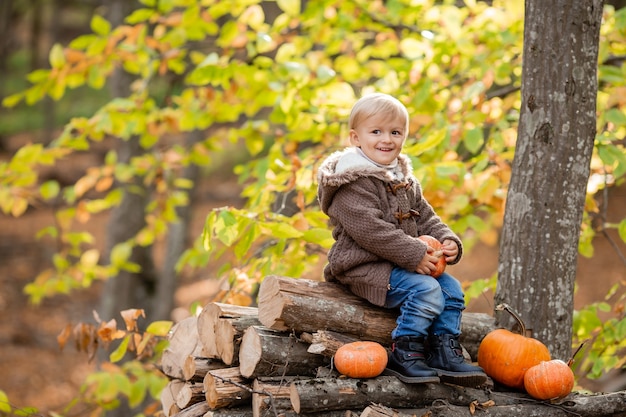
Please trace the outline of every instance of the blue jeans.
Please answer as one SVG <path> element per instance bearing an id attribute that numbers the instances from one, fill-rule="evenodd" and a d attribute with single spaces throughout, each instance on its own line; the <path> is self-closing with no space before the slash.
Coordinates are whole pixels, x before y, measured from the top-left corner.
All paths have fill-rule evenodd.
<path id="1" fill-rule="evenodd" d="M 440 335 L 447 334 L 458 336 L 461 332 L 461 312 L 465 309 L 464 296 L 460 282 L 446 272 L 436 279 L 430 276 L 408 271 L 396 266 L 392 271 L 385 306 L 387 308 L 400 308 L 400 314 L 396 320 L 397 326 L 392 332 L 391 337 L 395 339 L 404 336 L 420 337 L 432 334 Z"/>

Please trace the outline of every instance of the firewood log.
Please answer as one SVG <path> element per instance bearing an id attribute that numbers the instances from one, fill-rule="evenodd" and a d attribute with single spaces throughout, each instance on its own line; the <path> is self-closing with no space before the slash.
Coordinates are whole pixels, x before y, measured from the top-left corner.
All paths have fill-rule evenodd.
<path id="1" fill-rule="evenodd" d="M 177 414 L 181 409 L 177 406 L 176 402 L 176 398 L 182 387 L 184 386 L 185 382 L 181 380 L 174 379 L 169 381 L 167 385 L 163 389 L 160 396 L 163 414 L 167 417 Z"/>
<path id="2" fill-rule="evenodd" d="M 194 404 L 189 407 L 182 410 L 176 414 L 169 416 L 172 417 L 203 417 L 209 409 L 207 402 L 200 402 L 195 404 Z"/>
<path id="3" fill-rule="evenodd" d="M 444 398 L 452 404 L 469 406 L 472 401 L 486 402 L 492 398 L 482 390 L 443 384 L 406 384 L 391 376 L 380 376 L 375 378 L 367 379 L 339 378 L 332 377 L 293 381 L 290 388 L 290 397 L 294 410 L 298 413 L 318 412 L 327 410 L 352 409 L 365 406 L 371 403 L 378 403 L 385 406 L 400 408 L 428 407 L 436 400 Z M 520 397 L 511 392 L 509 397 L 498 399 L 499 403 L 515 404 L 520 402 Z"/>
<path id="4" fill-rule="evenodd" d="M 205 400 L 205 395 L 203 385 L 202 383 L 186 382 L 183 386 L 179 392 L 176 397 L 176 404 L 181 410 L 189 407 L 192 405 Z"/>
<path id="5" fill-rule="evenodd" d="M 341 346 L 345 344 L 357 341 L 358 339 L 336 332 L 327 330 L 319 330 L 311 335 L 309 349 L 308 347 L 308 352 L 313 353 L 320 354 L 325 356 L 332 357 Z"/>
<path id="6" fill-rule="evenodd" d="M 227 408 L 215 410 L 210 410 L 205 413 L 202 417 L 252 417 L 252 411 L 250 407 L 245 407 L 241 407 L 231 408 Z"/>
<path id="7" fill-rule="evenodd" d="M 391 346 L 391 332 L 396 325 L 397 311 L 378 307 L 353 294 L 341 284 L 277 276 L 266 276 L 261 284 L 258 299 L 258 308 L 259 320 L 264 326 L 275 330 L 313 333 L 322 330 L 330 330 L 356 339 L 377 341 L 385 346 Z M 461 342 L 475 361 L 479 342 L 489 331 L 495 329 L 495 318 L 481 313 L 465 313 L 462 318 L 462 329 Z"/>
<path id="8" fill-rule="evenodd" d="M 308 344 L 297 339 L 294 335 L 265 328 L 261 326 L 251 326 L 244 333 L 240 348 L 239 361 L 241 374 L 247 378 L 254 378 L 264 376 L 291 376 L 295 375 L 314 376 L 318 367 L 330 364 L 329 358 L 307 352 Z"/>
<path id="9" fill-rule="evenodd" d="M 185 379 L 183 368 L 189 356 L 199 357 L 203 356 L 202 345 L 199 341 L 196 316 L 191 316 L 175 324 L 172 329 L 168 338 L 169 342 L 169 346 L 164 350 L 161 361 L 161 369 L 163 373 L 171 378 L 180 379 Z"/>
<path id="10" fill-rule="evenodd" d="M 238 365 L 234 362 L 238 359 L 238 346 L 244 330 L 251 325 L 259 325 L 258 316 L 258 309 L 255 307 L 238 306 L 222 303 L 213 302 L 206 305 L 198 316 L 198 328 L 199 338 L 205 352 L 208 357 L 217 358 L 223 361 L 226 365 L 233 366 Z"/>
<path id="11" fill-rule="evenodd" d="M 298 377 L 285 377 L 265 378 L 256 378 L 253 383 L 252 406 L 253 417 L 265 417 L 274 416 L 275 413 L 282 414 L 289 412 L 295 413 L 291 404 L 290 395 L 290 383 Z"/>
<path id="12" fill-rule="evenodd" d="M 247 380 L 243 378 L 238 367 L 227 368 L 212 370 L 208 371 L 203 382 L 206 402 L 212 410 L 241 405 L 250 403 L 252 394 L 251 381 Z"/>
<path id="13" fill-rule="evenodd" d="M 200 357 L 188 356 L 182 368 L 183 378 L 186 381 L 193 381 L 198 382 L 202 381 L 209 370 L 219 369 L 227 367 L 222 361 L 216 359 Z"/>
<path id="14" fill-rule="evenodd" d="M 258 326 L 261 324 L 257 315 L 253 316 L 246 316 L 234 318 L 220 318 L 216 325 L 216 345 L 218 354 L 222 361 L 227 365 L 235 366 L 238 365 L 240 346 L 244 331 L 249 327 L 254 326 Z"/>
<path id="15" fill-rule="evenodd" d="M 388 407 L 383 406 L 379 404 L 371 404 L 363 410 L 359 417 L 405 417 L 420 416 L 429 415 L 427 409 L 417 410 L 412 410 L 412 413 L 401 409 L 396 409 Z"/>

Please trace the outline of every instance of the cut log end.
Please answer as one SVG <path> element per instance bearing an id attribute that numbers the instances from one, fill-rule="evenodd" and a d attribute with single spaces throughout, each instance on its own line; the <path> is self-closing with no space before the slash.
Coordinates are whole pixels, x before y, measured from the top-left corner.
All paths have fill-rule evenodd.
<path id="1" fill-rule="evenodd" d="M 290 399 L 292 406 L 293 410 L 298 414 L 300 413 L 301 407 L 300 398 L 299 393 L 297 388 L 293 383 L 290 387 Z"/>
<path id="2" fill-rule="evenodd" d="M 259 321 L 265 326 L 272 329 L 281 331 L 290 330 L 285 324 L 281 317 L 284 304 L 284 300 L 280 293 L 280 284 L 275 276 L 267 276 L 260 287 L 258 296 L 259 304 L 263 304 L 267 307 L 262 310 L 259 310 Z"/>
<path id="3" fill-rule="evenodd" d="M 252 376 L 262 356 L 262 350 L 261 341 L 258 334 L 254 328 L 251 327 L 245 331 L 242 340 L 242 345 L 250 347 L 246 349 L 242 349 L 239 353 L 239 366 L 241 374 L 245 377 L 249 377 Z"/>

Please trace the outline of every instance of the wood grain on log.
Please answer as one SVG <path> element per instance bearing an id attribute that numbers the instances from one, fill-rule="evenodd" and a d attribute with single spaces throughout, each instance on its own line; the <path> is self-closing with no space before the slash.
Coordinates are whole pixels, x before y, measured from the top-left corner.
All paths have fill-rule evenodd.
<path id="1" fill-rule="evenodd" d="M 177 414 L 181 409 L 177 406 L 176 402 L 176 398 L 182 387 L 184 386 L 185 382 L 181 380 L 174 379 L 169 381 L 167 385 L 163 389 L 160 396 L 163 414 L 167 417 Z"/>
<path id="2" fill-rule="evenodd" d="M 260 285 L 258 311 L 259 319 L 264 326 L 281 331 L 289 331 L 313 333 L 323 330 L 328 330 L 359 339 L 376 341 L 386 346 L 391 346 L 391 332 L 396 325 L 397 311 L 377 307 L 363 299 L 354 295 L 341 284 L 277 276 L 267 276 Z M 488 332 L 495 329 L 495 321 L 493 317 L 482 313 L 464 313 L 462 320 L 462 329 L 461 342 L 475 361 L 479 343 Z"/>
<path id="3" fill-rule="evenodd" d="M 312 354 L 307 352 L 308 344 L 287 333 L 265 328 L 261 326 L 252 326 L 245 330 L 240 349 L 239 361 L 241 374 L 247 378 L 254 378 L 264 376 L 290 376 L 294 375 L 311 376 L 315 375 L 316 369 L 320 366 L 328 365 L 330 362 L 328 358 L 321 355 Z"/>
<path id="4" fill-rule="evenodd" d="M 203 417 L 209 409 L 207 402 L 200 402 L 195 404 L 194 404 L 189 407 L 182 410 L 176 414 L 170 417 Z"/>
<path id="5" fill-rule="evenodd" d="M 243 378 L 238 367 L 233 367 L 221 369 L 211 370 L 205 376 L 203 383 L 206 401 L 212 410 L 236 406 L 243 404 L 249 404 L 251 400 L 251 381 L 247 380 Z"/>
<path id="6" fill-rule="evenodd" d="M 308 352 L 322 355 L 332 357 L 341 346 L 345 344 L 357 341 L 358 339 L 336 332 L 328 330 L 321 330 L 312 334 L 309 349 L 308 347 Z"/>
<path id="7" fill-rule="evenodd" d="M 181 410 L 186 408 L 194 404 L 205 400 L 204 388 L 202 383 L 186 382 L 183 386 L 178 393 L 176 397 L 176 404 Z"/>
<path id="8" fill-rule="evenodd" d="M 214 358 L 218 358 L 223 360 L 217 345 L 217 326 L 220 319 L 224 319 L 228 320 L 246 317 L 257 319 L 258 315 L 258 311 L 256 307 L 237 306 L 223 303 L 211 302 L 204 306 L 198 317 L 198 332 L 200 341 L 207 357 Z M 230 356 L 226 353 L 223 354 L 230 358 L 230 363 L 223 361 L 228 365 L 232 364 L 232 360 L 234 356 Z"/>
<path id="9" fill-rule="evenodd" d="M 227 365 L 235 366 L 238 365 L 238 359 L 240 346 L 244 331 L 251 326 L 257 326 L 261 324 L 256 314 L 253 316 L 246 316 L 234 318 L 220 318 L 216 324 L 216 346 L 218 354 L 222 361 Z"/>
<path id="10" fill-rule="evenodd" d="M 209 370 L 224 368 L 225 364 L 219 360 L 211 358 L 189 356 L 185 361 L 182 370 L 184 380 L 189 381 L 202 381 Z"/>
<path id="11" fill-rule="evenodd" d="M 279 377 L 275 378 L 256 378 L 253 383 L 252 406 L 253 417 L 267 417 L 283 414 L 287 412 L 291 412 L 295 413 L 292 407 L 290 397 L 290 385 L 296 377 Z"/>
<path id="12" fill-rule="evenodd" d="M 197 316 L 191 316 L 175 324 L 172 329 L 168 338 L 169 342 L 168 347 L 164 350 L 161 361 L 161 369 L 166 376 L 177 379 L 185 379 L 183 368 L 189 356 L 196 357 L 203 357 L 202 346 L 199 340 L 197 322 Z"/>

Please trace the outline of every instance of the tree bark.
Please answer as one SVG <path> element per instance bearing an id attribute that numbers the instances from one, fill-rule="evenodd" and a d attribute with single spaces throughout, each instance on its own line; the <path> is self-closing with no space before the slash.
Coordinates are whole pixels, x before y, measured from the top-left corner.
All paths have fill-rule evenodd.
<path id="1" fill-rule="evenodd" d="M 152 254 L 152 246 L 135 246 L 129 260 L 141 267 L 137 272 L 121 269 L 116 276 L 106 280 L 102 297 L 101 316 L 108 318 L 113 317 L 121 311 L 130 308 L 144 308 L 148 321 L 157 320 L 154 316 L 154 300 L 158 278 Z M 135 177 L 129 183 L 117 184 L 123 191 L 122 203 L 112 210 L 108 222 L 107 235 L 106 262 L 110 262 L 111 251 L 117 244 L 131 240 L 146 224 L 145 209 L 150 199 L 151 190 L 146 188 L 141 178 Z M 120 26 L 136 5 L 136 1 L 120 0 L 107 1 L 106 16 L 113 27 Z M 133 77 L 121 68 L 117 68 L 109 80 L 109 89 L 112 97 L 127 97 L 130 93 L 130 87 Z M 143 155 L 145 151 L 140 145 L 138 137 L 131 137 L 128 141 L 121 140 L 118 151 L 120 163 L 129 163 L 132 158 Z M 119 415 L 126 412 L 122 410 Z"/>
<path id="2" fill-rule="evenodd" d="M 433 415 L 450 416 L 471 416 L 471 408 L 480 409 L 480 416 L 557 416 L 561 417 L 576 415 L 588 417 L 615 416 L 626 412 L 626 392 L 622 392 L 600 395 L 571 394 L 563 400 L 553 402 L 534 400 L 523 393 L 488 391 L 445 384 L 404 384 L 395 377 L 381 376 L 376 378 L 363 380 L 346 378 L 320 378 L 309 380 L 297 380 L 291 383 L 290 396 L 293 408 L 298 413 L 303 413 L 363 408 L 368 404 L 373 403 L 396 409 L 407 409 L 424 408 Z"/>
<path id="3" fill-rule="evenodd" d="M 247 378 L 279 376 L 292 376 L 296 375 L 311 376 L 315 375 L 318 367 L 327 365 L 331 362 L 327 357 L 310 353 L 307 350 L 309 345 L 290 334 L 269 329 L 258 326 L 253 326 L 245 330 L 241 344 L 239 358 L 241 374 Z"/>
<path id="4" fill-rule="evenodd" d="M 280 377 L 276 378 L 256 378 L 253 383 L 252 406 L 253 417 L 262 417 L 273 416 L 277 413 L 282 414 L 289 412 L 295 413 L 291 404 L 290 395 L 290 385 L 293 381 L 295 377 Z"/>
<path id="5" fill-rule="evenodd" d="M 568 359 L 571 352 L 573 297 L 578 253 L 578 243 L 596 127 L 597 63 L 600 27 L 603 7 L 603 0 L 526 0 L 522 82 L 522 102 L 516 152 L 514 158 L 501 238 L 496 303 L 508 303 L 517 311 L 537 338 L 546 344 L 555 358 Z M 512 321 L 499 315 L 497 321 L 507 327 Z"/>
<path id="6" fill-rule="evenodd" d="M 251 397 L 251 382 L 243 378 L 238 367 L 226 368 L 209 371 L 206 375 L 203 382 L 206 401 L 211 409 L 218 409 L 246 404 L 250 403 Z"/>
<path id="7" fill-rule="evenodd" d="M 329 377 L 295 381 L 291 384 L 290 395 L 293 408 L 298 413 L 306 413 L 333 410 L 362 408 L 371 403 L 378 403 L 389 407 L 400 408 L 427 407 L 435 401 L 442 398 L 454 404 L 467 406 L 474 400 L 481 402 L 490 400 L 489 394 L 481 390 L 442 384 L 405 384 L 393 376 L 380 376 L 372 379 L 360 379 Z M 500 402 L 504 403 L 515 404 L 515 394 L 507 393 L 508 397 L 504 397 Z"/>
<path id="8" fill-rule="evenodd" d="M 395 326 L 397 311 L 377 307 L 354 295 L 340 284 L 276 276 L 268 276 L 261 283 L 258 300 L 258 309 L 259 319 L 264 326 L 280 331 L 292 330 L 297 333 L 306 332 L 312 334 L 320 330 L 328 330 L 340 333 L 347 337 L 376 341 L 386 346 L 391 346 L 391 332 Z M 460 340 L 471 356 L 475 360 L 479 344 L 483 337 L 494 328 L 494 319 L 488 315 L 480 313 L 465 313 L 462 318 L 462 334 Z"/>
<path id="9" fill-rule="evenodd" d="M 240 407 L 236 408 L 232 408 L 213 410 L 209 410 L 204 414 L 200 416 L 204 417 L 252 417 L 252 410 L 248 407 Z"/>
<path id="10" fill-rule="evenodd" d="M 185 249 L 190 246 L 189 239 L 189 223 L 190 223 L 195 200 L 195 196 L 193 189 L 188 191 L 189 200 L 187 205 L 177 207 L 176 210 L 178 221 L 169 225 L 164 263 L 162 271 L 158 278 L 158 282 L 156 290 L 154 314 L 155 320 L 165 319 L 169 319 L 174 306 L 174 294 L 178 286 L 178 274 L 176 266 Z M 185 179 L 190 180 L 193 184 L 197 184 L 200 173 L 200 169 L 198 165 L 191 163 L 185 167 L 181 177 Z M 186 144 L 189 149 L 204 139 L 205 133 L 202 131 L 196 130 L 186 134 L 185 140 Z"/>
<path id="11" fill-rule="evenodd" d="M 608 407 L 602 410 L 592 411 L 588 414 L 580 414 L 570 411 L 567 405 L 543 403 L 538 404 L 534 403 L 522 403 L 515 405 L 509 405 L 501 406 L 492 404 L 488 402 L 482 404 L 474 401 L 470 406 L 455 406 L 442 399 L 435 401 L 429 408 L 409 409 L 400 409 L 383 406 L 379 404 L 373 404 L 364 409 L 359 417 L 412 417 L 416 416 L 445 417 L 473 417 L 477 416 L 496 417 L 509 417 L 514 416 L 537 417 L 570 417 L 575 415 L 588 417 L 603 416 L 623 417 L 625 415 L 619 411 L 616 413 L 612 412 L 613 407 Z M 607 412 L 609 414 L 601 414 Z"/>

